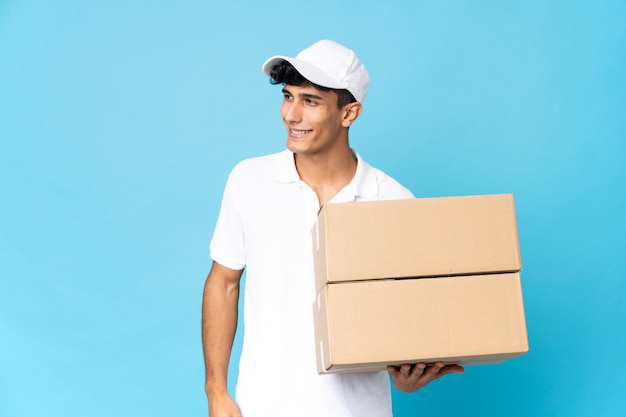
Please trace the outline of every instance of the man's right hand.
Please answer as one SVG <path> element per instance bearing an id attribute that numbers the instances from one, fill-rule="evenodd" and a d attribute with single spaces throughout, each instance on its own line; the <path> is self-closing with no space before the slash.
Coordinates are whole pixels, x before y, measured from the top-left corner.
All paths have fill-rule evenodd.
<path id="1" fill-rule="evenodd" d="M 222 397 L 214 399 L 209 399 L 209 417 L 242 417 L 241 411 L 236 403 L 230 396 L 227 395 Z"/>

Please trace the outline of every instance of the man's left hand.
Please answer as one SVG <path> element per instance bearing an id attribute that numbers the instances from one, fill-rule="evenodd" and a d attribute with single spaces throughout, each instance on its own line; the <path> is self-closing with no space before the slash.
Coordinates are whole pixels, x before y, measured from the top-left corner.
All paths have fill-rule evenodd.
<path id="1" fill-rule="evenodd" d="M 445 375 L 452 373 L 464 373 L 464 368 L 459 365 L 446 365 L 442 362 L 437 362 L 431 365 L 427 365 L 424 363 L 418 363 L 414 365 L 404 364 L 398 367 L 394 366 L 388 366 L 388 371 L 396 388 L 400 391 L 405 392 L 414 392 L 424 387 L 433 381 Z"/>

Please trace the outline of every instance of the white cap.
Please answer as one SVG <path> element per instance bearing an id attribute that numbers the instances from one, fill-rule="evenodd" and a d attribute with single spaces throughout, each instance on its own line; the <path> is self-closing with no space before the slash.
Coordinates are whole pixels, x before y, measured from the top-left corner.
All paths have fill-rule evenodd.
<path id="1" fill-rule="evenodd" d="M 305 78 L 309 81 L 320 86 L 333 89 L 346 89 L 353 95 L 358 102 L 363 102 L 369 83 L 369 76 L 366 69 L 353 51 L 335 42 L 328 40 L 321 40 L 300 52 L 296 57 L 274 56 L 268 59 L 263 65 L 262 70 L 268 77 L 273 66 L 283 60 L 288 61 Z"/>

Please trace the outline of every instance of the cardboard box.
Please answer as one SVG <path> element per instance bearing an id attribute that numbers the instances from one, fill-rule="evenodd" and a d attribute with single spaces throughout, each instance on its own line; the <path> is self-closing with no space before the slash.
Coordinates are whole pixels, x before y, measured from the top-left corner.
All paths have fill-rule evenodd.
<path id="1" fill-rule="evenodd" d="M 513 196 L 509 194 L 475 196 L 411 199 L 404 200 L 340 203 L 329 204 L 322 207 L 312 231 L 316 288 L 318 292 L 327 284 L 350 281 L 394 278 L 446 276 L 520 271 L 521 263 Z"/>
<path id="2" fill-rule="evenodd" d="M 315 334 L 318 368 L 319 373 L 352 372 L 382 370 L 391 364 L 443 361 L 447 363 L 470 364 L 483 364 L 496 363 L 528 352 L 528 344 L 519 273 L 499 274 L 394 280 L 379 280 L 329 284 L 320 292 L 314 305 Z"/>

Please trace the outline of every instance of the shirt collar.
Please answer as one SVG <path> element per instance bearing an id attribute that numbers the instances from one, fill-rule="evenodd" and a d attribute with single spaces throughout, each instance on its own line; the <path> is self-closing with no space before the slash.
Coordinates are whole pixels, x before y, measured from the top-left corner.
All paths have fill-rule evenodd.
<path id="1" fill-rule="evenodd" d="M 295 160 L 293 154 L 294 153 L 287 149 L 278 154 L 274 166 L 273 170 L 274 174 L 274 178 L 279 182 L 287 183 L 294 182 L 298 182 L 300 179 L 295 164 Z"/>
<path id="2" fill-rule="evenodd" d="M 360 197 L 374 197 L 379 193 L 376 175 L 374 168 L 362 159 L 356 151 L 352 150 L 357 159 L 357 167 L 355 175 L 348 185 L 338 193 L 332 201 L 350 201 Z M 301 181 L 296 168 L 293 154 L 290 150 L 285 150 L 279 154 L 274 165 L 274 178 L 279 182 L 287 183 Z"/>

